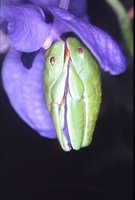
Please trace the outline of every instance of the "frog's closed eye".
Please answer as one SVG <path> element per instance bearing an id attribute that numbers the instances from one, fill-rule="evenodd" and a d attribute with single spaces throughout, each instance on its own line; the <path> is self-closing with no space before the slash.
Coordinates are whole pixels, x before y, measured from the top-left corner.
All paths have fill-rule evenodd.
<path id="1" fill-rule="evenodd" d="M 78 50 L 79 55 L 83 60 L 84 58 L 84 49 L 81 47 L 79 47 Z"/>
<path id="2" fill-rule="evenodd" d="M 50 59 L 50 65 L 53 67 L 55 63 L 55 57 L 53 55 Z"/>

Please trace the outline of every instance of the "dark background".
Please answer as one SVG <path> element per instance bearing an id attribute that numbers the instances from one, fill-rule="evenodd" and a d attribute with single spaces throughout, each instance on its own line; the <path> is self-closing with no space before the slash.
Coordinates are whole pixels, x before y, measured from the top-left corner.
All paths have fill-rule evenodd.
<path id="1" fill-rule="evenodd" d="M 103 97 L 100 115 L 99 116 L 91 145 L 89 147 L 76 151 L 65 153 L 60 147 L 57 140 L 51 140 L 41 137 L 29 127 L 19 118 L 10 105 L 7 97 L 3 89 L 0 83 L 0 113 L 1 117 L 0 132 L 0 164 L 1 200 L 47 200 L 54 199 L 83 200 L 87 199 L 94 200 L 132 200 L 132 177 L 133 173 L 132 164 L 132 137 L 133 133 L 132 128 L 133 123 L 132 114 L 133 79 L 132 66 L 132 60 L 128 54 L 125 44 L 122 37 L 116 15 L 104 0 L 97 1 L 92 0 L 88 2 L 88 11 L 91 22 L 106 31 L 116 39 L 122 49 L 127 59 L 128 67 L 124 74 L 117 76 L 112 76 L 102 71 L 102 85 Z M 132 0 L 122 0 L 128 10 L 132 5 Z M 0 56 L 2 64 L 4 56 Z"/>

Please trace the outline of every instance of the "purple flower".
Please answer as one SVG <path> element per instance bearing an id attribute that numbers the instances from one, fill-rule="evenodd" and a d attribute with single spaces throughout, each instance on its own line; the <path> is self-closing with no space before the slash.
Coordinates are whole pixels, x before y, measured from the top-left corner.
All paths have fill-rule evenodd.
<path id="1" fill-rule="evenodd" d="M 56 136 L 51 119 L 45 105 L 42 80 L 42 75 L 44 64 L 45 51 L 42 47 L 49 48 L 54 41 L 59 40 L 63 34 L 68 34 L 72 32 L 74 34 L 79 38 L 92 53 L 97 60 L 102 70 L 107 71 L 113 75 L 116 75 L 124 72 L 126 67 L 125 60 L 116 42 L 106 33 L 88 22 L 86 15 L 86 1 L 77 0 L 73 1 L 68 5 L 69 11 L 68 11 L 58 7 L 62 1 L 47 1 L 39 0 L 41 1 L 30 0 L 31 4 L 20 4 L 21 1 L 16 2 L 19 4 L 15 5 L 8 2 L 8 4 L 2 6 L 1 19 L 1 24 L 4 25 L 4 29 L 3 29 L 9 40 L 11 48 L 10 49 L 3 64 L 2 75 L 4 88 L 9 98 L 11 104 L 15 110 L 24 121 L 41 135 L 50 138 L 55 138 Z M 33 59 L 32 67 L 29 69 L 25 68 L 22 59 L 24 52 L 28 53 L 38 51 L 37 55 Z"/>

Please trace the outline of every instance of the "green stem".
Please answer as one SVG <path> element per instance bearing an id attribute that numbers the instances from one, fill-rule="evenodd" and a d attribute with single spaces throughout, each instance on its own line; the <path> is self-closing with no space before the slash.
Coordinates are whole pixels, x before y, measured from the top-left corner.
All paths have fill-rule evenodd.
<path id="1" fill-rule="evenodd" d="M 122 3 L 118 0 L 105 0 L 112 8 L 115 12 L 119 21 L 120 26 L 123 37 L 127 46 L 127 48 L 131 56 L 132 58 L 133 56 L 133 33 L 132 28 L 131 21 L 127 16 L 127 12 Z"/>

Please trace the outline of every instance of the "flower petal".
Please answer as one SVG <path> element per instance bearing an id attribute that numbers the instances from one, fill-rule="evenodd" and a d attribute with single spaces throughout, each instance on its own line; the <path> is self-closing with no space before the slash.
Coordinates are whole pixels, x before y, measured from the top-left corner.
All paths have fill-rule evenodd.
<path id="1" fill-rule="evenodd" d="M 39 1 L 35 0 L 28 0 L 31 2 L 44 8 L 46 8 L 44 7 L 48 5 L 51 6 L 55 6 L 59 7 L 60 1 L 61 0 L 37 0 Z"/>
<path id="2" fill-rule="evenodd" d="M 1 4 L 5 5 L 8 4 L 16 4 L 23 3 L 23 0 L 1 0 Z"/>
<path id="3" fill-rule="evenodd" d="M 25 5 L 21 6 L 3 6 L 1 10 L 2 12 L 1 11 L 2 21 L 3 19 L 8 22 L 7 25 L 7 30 L 8 37 L 10 42 L 13 47 L 20 51 L 29 52 L 35 51 L 41 48 L 41 47 L 49 34 L 51 27 L 51 25 L 46 23 L 42 13 L 40 9 L 37 7 L 29 5 Z"/>
<path id="4" fill-rule="evenodd" d="M 76 16 L 80 17 L 81 18 L 85 17 L 87 9 L 87 0 L 82 0 L 84 1 L 80 0 L 73 0 L 75 1 L 70 1 L 69 10 L 69 12 L 75 15 Z"/>
<path id="5" fill-rule="evenodd" d="M 55 17 L 54 23 L 53 27 L 56 27 L 55 23 L 56 23 L 58 27 L 58 22 L 61 26 L 60 30 L 64 30 L 64 26 L 70 29 L 70 31 L 72 31 L 78 36 L 79 36 L 83 43 L 85 44 L 95 57 L 99 63 L 100 67 L 106 71 L 108 71 L 113 75 L 119 74 L 124 72 L 126 68 L 126 64 L 125 59 L 118 45 L 117 44 L 107 33 L 100 29 L 92 25 L 81 19 L 76 17 L 65 10 L 54 7 L 47 7 L 50 11 Z"/>
<path id="6" fill-rule="evenodd" d="M 87 5 L 87 0 L 70 0 L 69 3 L 70 1 L 69 6 L 69 12 L 79 17 L 84 17 L 86 15 Z M 46 8 L 46 6 L 55 6 L 59 7 L 61 2 L 67 1 L 65 0 L 37 0 L 39 1 L 35 0 L 30 0 L 30 2 L 31 2 L 42 7 L 42 8 Z"/>
<path id="7" fill-rule="evenodd" d="M 4 33 L 2 33 L 4 32 L 0 30 L 0 54 L 5 53 L 6 53 L 6 52 L 9 48 L 9 43 L 8 39 Z"/>
<path id="8" fill-rule="evenodd" d="M 22 64 L 21 59 L 21 53 L 13 49 L 11 49 L 8 54 L 3 64 L 2 72 L 2 76 L 4 88 L 9 98 L 11 104 L 20 117 L 31 127 L 35 130 L 41 135 L 45 137 L 51 138 L 55 138 L 56 137 L 55 133 L 50 116 L 46 108 L 46 106 L 44 100 L 43 88 L 42 79 L 42 74 L 44 63 L 44 52 L 40 51 L 36 57 L 33 63 L 33 67 L 29 70 L 25 68 Z"/>

